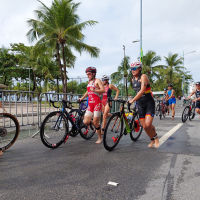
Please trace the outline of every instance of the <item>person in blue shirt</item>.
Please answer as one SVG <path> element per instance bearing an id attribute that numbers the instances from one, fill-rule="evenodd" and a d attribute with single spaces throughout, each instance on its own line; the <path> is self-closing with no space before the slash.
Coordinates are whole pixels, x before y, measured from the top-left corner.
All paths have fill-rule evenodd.
<path id="1" fill-rule="evenodd" d="M 175 112 L 176 99 L 175 96 L 175 90 L 173 89 L 173 85 L 171 84 L 169 84 L 168 87 L 166 99 L 169 103 L 169 106 L 172 112 L 172 120 L 174 120 Z"/>

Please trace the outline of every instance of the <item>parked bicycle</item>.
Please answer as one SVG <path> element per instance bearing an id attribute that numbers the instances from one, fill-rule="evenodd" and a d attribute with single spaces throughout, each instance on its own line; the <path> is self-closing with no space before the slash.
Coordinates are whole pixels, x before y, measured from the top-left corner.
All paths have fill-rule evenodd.
<path id="1" fill-rule="evenodd" d="M 4 152 L 5 151 L 11 147 L 16 141 L 19 135 L 20 127 L 19 123 L 16 117 L 13 115 L 9 113 L 0 113 L 0 150 Z"/>
<path id="2" fill-rule="evenodd" d="M 160 120 L 163 118 L 165 118 L 167 111 L 167 107 L 164 103 L 163 100 L 157 100 L 158 104 L 156 106 L 155 113 L 157 117 L 159 115 Z"/>
<path id="3" fill-rule="evenodd" d="M 185 106 L 185 107 L 182 114 L 182 122 L 185 123 L 189 117 L 190 122 L 193 118 L 194 120 L 195 114 L 195 112 L 196 102 L 192 102 L 192 100 L 189 100 L 189 105 Z"/>
<path id="4" fill-rule="evenodd" d="M 109 100 L 109 105 L 111 106 L 113 102 L 117 102 L 121 104 L 121 108 L 119 112 L 114 112 L 108 121 L 104 132 L 103 143 L 106 150 L 111 151 L 116 147 L 120 140 L 123 135 L 127 135 L 129 132 L 130 136 L 130 137 L 133 141 L 137 141 L 141 134 L 143 129 L 142 125 L 140 124 L 138 112 L 136 105 L 131 113 L 130 108 L 130 104 L 128 104 L 128 109 L 129 113 L 127 118 L 125 111 L 125 105 L 128 101 L 120 100 Z"/>
<path id="5" fill-rule="evenodd" d="M 70 136 L 74 137 L 80 133 L 81 137 L 82 137 L 87 140 L 89 140 L 94 135 L 96 130 L 95 129 L 92 124 L 92 123 L 88 126 L 86 126 L 83 122 L 83 118 L 85 113 L 85 109 L 83 107 L 83 102 L 79 102 L 79 108 L 77 109 L 73 108 L 72 103 L 68 101 L 64 100 L 62 100 L 61 105 L 62 103 L 61 109 L 60 106 L 59 106 L 54 105 L 59 102 L 54 101 L 50 101 L 50 102 L 53 106 L 54 107 L 59 109 L 58 111 L 51 112 L 51 113 L 47 115 L 41 125 L 40 132 L 41 141 L 46 147 L 54 149 L 58 147 L 63 143 L 66 143 L 69 137 Z"/>

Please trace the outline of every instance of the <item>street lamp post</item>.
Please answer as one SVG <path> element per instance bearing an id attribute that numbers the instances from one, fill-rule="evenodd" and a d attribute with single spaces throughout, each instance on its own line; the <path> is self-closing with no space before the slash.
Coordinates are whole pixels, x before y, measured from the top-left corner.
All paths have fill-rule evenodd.
<path id="1" fill-rule="evenodd" d="M 132 43 L 136 43 L 141 41 L 139 40 L 136 40 L 132 41 Z M 141 57 L 139 54 L 139 59 Z"/>
<path id="2" fill-rule="evenodd" d="M 124 63 L 123 61 L 124 69 L 124 73 L 125 71 L 125 63 L 126 65 L 125 61 L 126 53 L 125 52 L 126 48 L 124 44 L 123 46 L 124 56 Z M 124 75 L 123 79 L 124 83 L 124 90 L 128 97 L 127 91 L 128 92 L 127 90 L 126 92 L 126 79 L 125 74 L 122 75 Z"/>
<path id="3" fill-rule="evenodd" d="M 143 55 L 142 42 L 142 0 L 140 0 L 140 61 L 142 62 Z"/>

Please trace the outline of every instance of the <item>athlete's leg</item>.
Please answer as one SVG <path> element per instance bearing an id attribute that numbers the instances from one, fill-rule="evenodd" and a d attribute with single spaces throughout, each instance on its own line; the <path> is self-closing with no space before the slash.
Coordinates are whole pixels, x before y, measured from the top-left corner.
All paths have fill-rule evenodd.
<path id="1" fill-rule="evenodd" d="M 200 114 L 200 109 L 198 108 L 195 109 L 196 113 Z"/>
<path id="2" fill-rule="evenodd" d="M 110 108 L 108 104 L 106 104 L 103 115 L 102 129 L 102 134 L 104 134 L 104 130 L 106 126 L 107 118 L 109 114 L 110 110 Z"/>
<path id="3" fill-rule="evenodd" d="M 104 113 L 105 107 L 103 103 L 102 104 L 102 113 Z"/>
<path id="4" fill-rule="evenodd" d="M 3 154 L 2 150 L 0 150 L 0 156 L 4 155 Z"/>
<path id="5" fill-rule="evenodd" d="M 100 144 L 102 141 L 101 129 L 100 122 L 101 112 L 99 111 L 94 111 L 93 124 L 96 129 L 96 131 L 98 135 L 98 140 L 97 138 L 96 144 Z"/>
<path id="6" fill-rule="evenodd" d="M 146 115 L 144 120 L 142 120 L 143 122 L 143 127 L 147 134 L 150 138 L 152 140 L 150 144 L 149 143 L 148 147 L 153 147 L 154 143 L 155 145 L 155 147 L 158 148 L 159 146 L 159 140 L 157 136 L 155 128 L 152 124 L 154 118 L 150 115 L 146 114 L 148 115 Z"/>
<path id="7" fill-rule="evenodd" d="M 92 119 L 93 113 L 92 112 L 87 110 L 84 116 L 84 118 L 83 122 L 85 125 L 89 125 Z"/>
<path id="8" fill-rule="evenodd" d="M 174 119 L 175 113 L 175 105 L 177 104 L 173 103 L 171 106 L 172 112 L 172 119 Z"/>
<path id="9" fill-rule="evenodd" d="M 169 104 L 165 105 L 167 106 L 167 111 L 169 116 Z"/>

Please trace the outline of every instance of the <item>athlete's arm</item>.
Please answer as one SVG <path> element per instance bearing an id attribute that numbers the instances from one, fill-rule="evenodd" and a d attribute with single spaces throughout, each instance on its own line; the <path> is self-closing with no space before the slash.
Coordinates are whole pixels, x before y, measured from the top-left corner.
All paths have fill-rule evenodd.
<path id="1" fill-rule="evenodd" d="M 120 90 L 119 92 L 119 89 L 112 84 L 109 85 L 111 86 L 109 86 L 111 90 L 112 90 L 116 91 L 116 94 L 114 99 L 116 100 L 118 98 Z"/>
<path id="2" fill-rule="evenodd" d="M 144 74 L 141 76 L 141 89 L 140 90 L 134 98 L 129 101 L 130 104 L 131 102 L 131 104 L 141 98 L 143 94 L 144 94 L 149 81 L 147 76 Z"/>
<path id="3" fill-rule="evenodd" d="M 98 85 L 99 89 L 96 89 L 93 91 L 100 94 L 105 92 L 105 89 L 103 85 L 101 80 L 100 79 L 96 79 L 96 84 Z"/>
<path id="4" fill-rule="evenodd" d="M 83 96 L 83 97 L 79 99 L 81 101 L 87 97 L 88 95 L 88 90 Z"/>
<path id="5" fill-rule="evenodd" d="M 190 99 L 192 95 L 193 96 L 195 94 L 195 90 L 191 91 L 193 92 L 185 99 Z"/>

